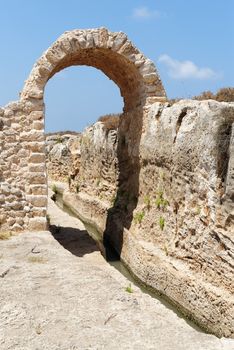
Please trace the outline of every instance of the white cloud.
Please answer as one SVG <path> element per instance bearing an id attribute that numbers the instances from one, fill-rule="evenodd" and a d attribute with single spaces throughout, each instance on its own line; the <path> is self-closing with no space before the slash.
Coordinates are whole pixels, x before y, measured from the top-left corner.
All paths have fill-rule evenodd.
<path id="1" fill-rule="evenodd" d="M 168 55 L 164 54 L 159 57 L 158 61 L 164 64 L 169 68 L 168 73 L 171 78 L 176 79 L 198 79 L 202 80 L 209 79 L 214 79 L 219 77 L 219 75 L 210 68 L 206 67 L 199 68 L 194 62 L 188 60 L 184 61 L 179 61 L 172 58 Z"/>
<path id="2" fill-rule="evenodd" d="M 151 10 L 148 8 L 144 6 L 140 7 L 133 9 L 132 17 L 136 19 L 146 20 L 152 18 L 159 18 L 160 16 L 160 12 L 156 10 Z"/>

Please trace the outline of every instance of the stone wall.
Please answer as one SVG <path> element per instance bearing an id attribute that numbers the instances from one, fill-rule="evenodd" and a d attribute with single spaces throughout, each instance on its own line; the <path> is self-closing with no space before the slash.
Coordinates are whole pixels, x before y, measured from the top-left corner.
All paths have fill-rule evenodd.
<path id="1" fill-rule="evenodd" d="M 29 229 L 45 229 L 46 225 L 47 193 L 47 184 L 45 162 L 45 150 L 43 129 L 42 110 L 43 106 L 36 107 L 29 102 L 16 102 L 8 105 L 0 110 L 1 129 L 0 134 L 1 151 L 0 164 L 0 227 L 1 231 L 7 230 L 18 231 Z"/>
<path id="2" fill-rule="evenodd" d="M 84 132 L 79 145 L 79 163 L 76 176 L 71 179 L 70 192 L 64 193 L 64 201 L 86 220 L 95 224 L 103 236 L 104 243 L 113 245 L 127 266 L 142 281 L 167 297 L 185 313 L 205 328 L 219 335 L 233 336 L 233 295 L 234 207 L 233 145 L 234 103 L 219 103 L 211 100 L 202 102 L 185 100 L 172 105 L 155 103 L 141 114 L 139 110 L 128 116 L 122 115 L 119 130 L 107 132 L 103 124 L 98 122 Z M 131 121 L 134 117 L 134 128 Z"/>

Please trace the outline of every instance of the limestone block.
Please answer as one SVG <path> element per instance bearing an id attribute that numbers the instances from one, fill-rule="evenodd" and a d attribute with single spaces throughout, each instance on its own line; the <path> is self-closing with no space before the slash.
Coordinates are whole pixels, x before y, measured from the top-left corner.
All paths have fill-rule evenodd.
<path id="1" fill-rule="evenodd" d="M 45 217 L 37 217 L 33 218 L 30 218 L 29 221 L 28 226 L 28 230 L 33 231 L 43 231 L 47 229 L 47 222 Z"/>
<path id="2" fill-rule="evenodd" d="M 20 232 L 24 230 L 24 229 L 23 225 L 18 225 L 20 224 L 16 223 L 12 226 L 12 230 L 15 232 Z"/>
<path id="3" fill-rule="evenodd" d="M 44 123 L 40 121 L 34 121 L 32 125 L 32 128 L 36 130 L 44 130 Z"/>
<path id="4" fill-rule="evenodd" d="M 44 175 L 45 169 L 45 165 L 43 164 L 36 164 L 32 163 L 34 164 L 29 164 L 29 168 L 28 169 L 30 173 L 34 172 L 43 173 Z"/>
<path id="5" fill-rule="evenodd" d="M 45 158 L 45 157 L 44 153 L 32 153 L 30 157 L 29 158 L 29 163 L 40 163 L 44 164 Z"/>
<path id="6" fill-rule="evenodd" d="M 44 117 L 44 115 L 42 111 L 36 111 L 38 110 L 31 112 L 29 116 L 29 119 L 32 120 L 37 121 L 41 121 Z"/>
<path id="7" fill-rule="evenodd" d="M 127 37 L 125 33 L 121 32 L 119 32 L 114 39 L 113 45 L 112 46 L 112 50 L 114 51 L 118 51 L 121 47 L 127 40 Z"/>
<path id="8" fill-rule="evenodd" d="M 44 142 L 36 142 L 32 141 L 34 142 L 26 142 L 23 144 L 25 148 L 29 149 L 30 150 L 35 153 L 43 153 L 45 149 L 45 146 Z"/>
<path id="9" fill-rule="evenodd" d="M 47 189 L 47 185 L 46 184 L 44 185 L 30 185 L 29 188 L 29 193 L 33 194 L 34 195 L 47 195 L 48 191 Z"/>
<path id="10" fill-rule="evenodd" d="M 28 173 L 27 176 L 28 182 L 30 185 L 33 184 L 42 185 L 46 183 L 46 178 L 45 173 L 40 172 L 36 173 L 38 172 L 31 172 L 33 173 Z"/>
<path id="11" fill-rule="evenodd" d="M 42 131 L 40 130 L 33 130 L 33 129 L 28 132 L 22 132 L 20 133 L 20 137 L 22 141 L 27 141 L 25 142 L 30 141 L 28 142 L 37 141 L 44 141 L 44 135 Z"/>
<path id="12" fill-rule="evenodd" d="M 45 195 L 26 195 L 26 200 L 30 203 L 35 207 L 46 207 L 47 205 L 47 196 Z"/>

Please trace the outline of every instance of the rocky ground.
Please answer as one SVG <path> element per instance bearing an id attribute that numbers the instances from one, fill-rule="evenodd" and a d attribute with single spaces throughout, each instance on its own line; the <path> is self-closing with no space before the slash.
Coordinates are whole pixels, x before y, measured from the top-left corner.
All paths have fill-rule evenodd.
<path id="1" fill-rule="evenodd" d="M 0 350 L 7 350 L 55 350 L 112 349 L 125 350 L 129 349 L 190 350 L 229 350 L 234 349 L 234 340 L 226 339 L 220 339 L 191 327 L 186 321 L 157 300 L 144 293 L 137 287 L 133 286 L 133 293 L 129 293 L 125 290 L 129 283 L 123 275 L 105 261 L 94 242 L 88 235 L 82 223 L 78 220 L 61 211 L 51 200 L 48 207 L 52 226 L 52 232 L 25 233 L 0 242 Z"/>

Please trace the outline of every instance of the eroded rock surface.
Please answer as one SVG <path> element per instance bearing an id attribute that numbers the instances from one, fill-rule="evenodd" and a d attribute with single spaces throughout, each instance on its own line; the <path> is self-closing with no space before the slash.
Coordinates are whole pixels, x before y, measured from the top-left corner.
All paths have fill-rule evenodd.
<path id="1" fill-rule="evenodd" d="M 131 120 L 134 116 L 126 118 L 122 115 L 119 129 L 107 132 L 100 122 L 87 129 L 83 134 L 79 146 L 79 161 L 76 171 L 76 175 L 70 178 L 70 193 L 64 193 L 64 200 L 84 218 L 96 224 L 103 235 L 104 241 L 114 246 L 130 269 L 143 281 L 165 295 L 183 311 L 209 330 L 219 335 L 234 336 L 234 298 L 233 271 L 234 233 L 233 139 L 234 107 L 232 103 L 220 103 L 210 100 L 205 102 L 193 101 L 182 101 L 171 106 L 167 104 L 156 103 L 144 112 L 141 126 L 136 123 L 140 120 L 139 115 L 135 114 L 135 128 Z"/>

